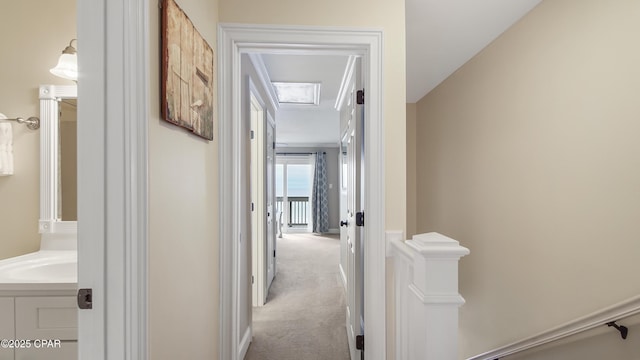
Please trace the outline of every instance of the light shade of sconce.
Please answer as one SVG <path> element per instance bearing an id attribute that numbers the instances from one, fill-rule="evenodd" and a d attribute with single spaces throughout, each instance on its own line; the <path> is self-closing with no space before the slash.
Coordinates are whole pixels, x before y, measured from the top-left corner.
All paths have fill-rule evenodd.
<path id="1" fill-rule="evenodd" d="M 77 39 L 72 39 L 67 47 L 63 51 L 60 57 L 56 66 L 49 70 L 52 74 L 62 78 L 77 81 L 78 77 L 77 60 L 77 54 L 76 48 L 72 45 L 75 40 L 77 44 Z"/>

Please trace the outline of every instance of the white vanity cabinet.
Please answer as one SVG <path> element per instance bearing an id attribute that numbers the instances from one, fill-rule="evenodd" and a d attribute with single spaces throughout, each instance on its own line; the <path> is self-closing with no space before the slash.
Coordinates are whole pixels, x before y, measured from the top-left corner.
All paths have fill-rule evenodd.
<path id="1" fill-rule="evenodd" d="M 11 297 L 0 297 L 0 339 L 18 340 L 19 346 L 13 349 L 0 349 L 0 360 L 68 360 L 77 358 L 77 308 L 75 296 L 62 295 L 58 296 L 22 296 L 18 295 Z"/>
<path id="2" fill-rule="evenodd" d="M 15 337 L 14 326 L 15 322 L 14 313 L 14 298 L 8 297 L 4 298 L 0 296 L 0 340 L 7 339 L 12 339 Z M 0 346 L 0 360 L 14 360 L 14 350 L 9 348 L 5 348 L 4 346 Z"/>

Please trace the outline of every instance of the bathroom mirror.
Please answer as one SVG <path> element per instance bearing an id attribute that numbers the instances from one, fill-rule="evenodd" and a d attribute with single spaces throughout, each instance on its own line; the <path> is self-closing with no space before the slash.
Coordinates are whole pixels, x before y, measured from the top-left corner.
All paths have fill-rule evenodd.
<path id="1" fill-rule="evenodd" d="M 58 126 L 59 132 L 59 159 L 58 170 L 60 183 L 58 189 L 58 199 L 59 197 L 57 218 L 63 221 L 77 221 L 77 99 L 59 99 L 59 122 Z"/>
<path id="2" fill-rule="evenodd" d="M 43 238 L 50 237 L 62 237 L 75 238 L 77 231 L 76 161 L 77 157 L 76 146 L 76 122 L 77 86 L 42 85 L 39 90 L 40 100 L 40 116 L 41 122 L 40 139 L 40 211 L 39 230 Z"/>

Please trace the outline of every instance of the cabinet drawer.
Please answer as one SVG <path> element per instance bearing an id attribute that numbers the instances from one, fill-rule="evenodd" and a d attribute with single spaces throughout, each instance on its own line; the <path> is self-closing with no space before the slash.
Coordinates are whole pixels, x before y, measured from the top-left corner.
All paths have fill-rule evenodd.
<path id="1" fill-rule="evenodd" d="M 38 339 L 59 340 L 64 341 L 77 340 L 77 309 L 76 298 L 71 296 L 59 297 L 17 297 L 15 300 L 15 315 L 16 319 L 15 336 L 19 339 L 28 339 L 33 340 Z"/>

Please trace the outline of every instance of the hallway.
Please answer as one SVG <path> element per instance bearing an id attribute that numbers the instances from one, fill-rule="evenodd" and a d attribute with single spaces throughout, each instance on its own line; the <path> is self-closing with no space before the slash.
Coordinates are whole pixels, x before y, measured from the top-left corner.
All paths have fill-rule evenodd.
<path id="1" fill-rule="evenodd" d="M 339 260 L 340 242 L 337 236 L 326 237 L 309 234 L 286 234 L 277 241 L 278 269 L 265 306 L 253 309 L 253 340 L 246 355 L 245 360 L 349 360 L 349 354 L 345 324 L 345 293 L 339 273 Z"/>

